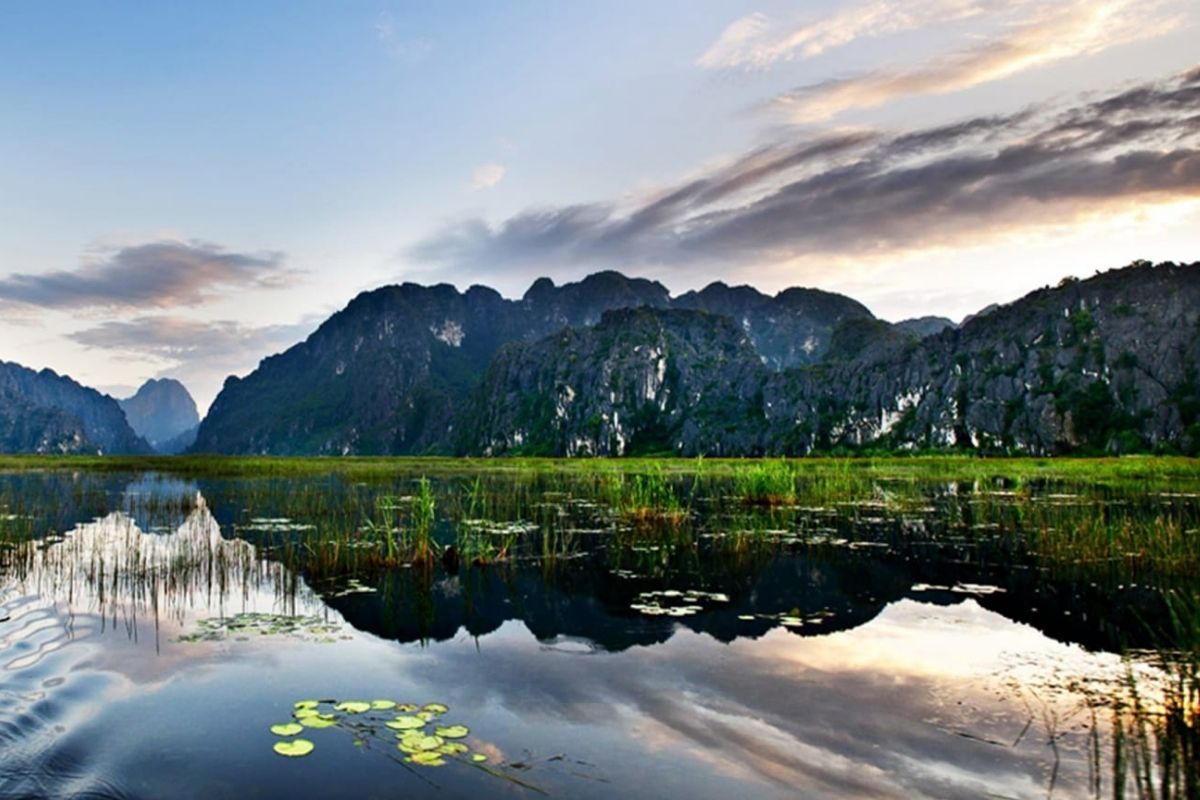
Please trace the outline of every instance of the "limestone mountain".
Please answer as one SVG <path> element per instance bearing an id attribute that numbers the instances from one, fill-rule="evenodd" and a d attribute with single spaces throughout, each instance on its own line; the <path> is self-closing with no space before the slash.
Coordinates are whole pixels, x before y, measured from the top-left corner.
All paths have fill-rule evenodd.
<path id="1" fill-rule="evenodd" d="M 190 445 L 200 420 L 194 400 L 183 384 L 173 378 L 147 380 L 133 396 L 119 401 L 127 420 L 134 431 L 145 439 L 158 453 L 180 453 Z"/>
<path id="2" fill-rule="evenodd" d="M 194 452 L 285 454 L 408 454 L 447 451 L 457 439 L 456 417 L 502 344 L 534 341 L 567 328 L 582 328 L 597 323 L 605 312 L 622 308 L 701 309 L 710 306 L 736 319 L 759 351 L 750 358 L 783 365 L 812 362 L 825 350 L 834 324 L 846 317 L 872 317 L 866 308 L 848 298 L 816 290 L 792 289 L 771 298 L 752 290 L 726 292 L 720 284 L 673 299 L 660 283 L 609 271 L 558 287 L 546 277 L 536 281 L 520 300 L 507 300 L 490 288 L 473 286 L 463 293 L 446 284 L 428 287 L 407 283 L 363 293 L 324 323 L 304 342 L 267 359 L 245 378 L 229 378 L 198 430 Z"/>
<path id="3" fill-rule="evenodd" d="M 142 454 L 151 452 L 150 446 L 131 429 L 118 403 L 112 398 L 47 369 L 36 371 L 14 363 L 0 361 L 0 453 Z"/>
<path id="4" fill-rule="evenodd" d="M 647 308 L 633 315 L 609 315 L 595 328 L 563 333 L 532 345 L 506 348 L 497 357 L 468 408 L 459 433 L 459 451 L 497 454 L 515 452 L 621 454 L 646 450 L 691 454 L 799 454 L 843 448 L 959 448 L 1038 453 L 1200 450 L 1200 265 L 1139 264 L 1082 281 L 1070 280 L 921 339 L 873 319 L 847 319 L 833 332 L 826 360 L 811 366 L 774 371 L 760 363 L 746 363 L 750 345 L 725 322 Z"/>

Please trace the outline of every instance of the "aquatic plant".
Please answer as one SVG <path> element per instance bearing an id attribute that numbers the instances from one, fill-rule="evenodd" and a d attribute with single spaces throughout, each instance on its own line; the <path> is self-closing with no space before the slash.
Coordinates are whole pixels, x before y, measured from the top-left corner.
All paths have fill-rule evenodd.
<path id="1" fill-rule="evenodd" d="M 795 502 L 797 494 L 796 484 L 797 472 L 794 466 L 785 460 L 781 459 L 757 462 L 738 468 L 733 475 L 733 494 L 746 503 L 773 505 L 789 504 Z"/>
<path id="2" fill-rule="evenodd" d="M 470 728 L 460 723 L 446 723 L 444 719 L 451 709 L 445 704 L 434 702 L 421 705 L 387 699 L 361 700 L 328 700 L 305 699 L 294 702 L 290 722 L 269 725 L 269 732 L 276 738 L 271 749 L 278 755 L 290 758 L 308 757 L 318 749 L 311 739 L 297 737 L 301 733 L 311 736 L 315 731 L 330 730 L 351 736 L 354 746 L 367 750 L 378 748 L 386 756 L 406 766 L 431 768 L 447 766 L 451 762 L 457 762 L 529 789 L 542 793 L 539 788 L 520 779 L 504 770 L 504 764 L 492 765 L 484 749 L 493 749 L 486 742 L 466 741 L 471 734 Z"/>

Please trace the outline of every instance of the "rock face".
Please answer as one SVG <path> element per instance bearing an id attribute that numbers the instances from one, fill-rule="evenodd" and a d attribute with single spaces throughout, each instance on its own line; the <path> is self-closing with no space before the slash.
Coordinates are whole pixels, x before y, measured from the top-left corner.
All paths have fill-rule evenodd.
<path id="1" fill-rule="evenodd" d="M 464 411 L 458 451 L 494 454 L 517 450 L 539 454 L 586 455 L 648 453 L 693 449 L 719 453 L 721 438 L 714 432 L 728 428 L 753 427 L 761 418 L 761 385 L 766 371 L 744 330 L 730 318 L 701 311 L 644 308 L 609 311 L 593 328 L 569 328 L 533 344 L 510 345 L 502 351 Z M 742 419 L 745 414 L 757 414 L 760 419 Z"/>
<path id="2" fill-rule="evenodd" d="M 169 379 L 152 379 L 143 384 L 133 396 L 119 402 L 129 424 L 137 434 L 143 437 L 159 453 L 178 453 L 190 446 L 200 420 L 192 397 L 181 382 Z"/>
<path id="3" fill-rule="evenodd" d="M 475 285 L 462 294 L 449 284 L 426 287 L 408 283 L 363 293 L 323 324 L 308 340 L 262 362 L 257 370 L 244 378 L 229 378 L 199 428 L 193 452 L 281 454 L 411 454 L 445 452 L 461 439 L 456 418 L 502 344 L 534 341 L 564 329 L 596 325 L 606 311 L 636 307 L 702 309 L 710 305 L 735 318 L 771 364 L 811 364 L 827 346 L 833 324 L 847 316 L 872 318 L 866 308 L 848 298 L 815 290 L 793 289 L 771 298 L 746 287 L 730 290 L 719 284 L 673 299 L 660 283 L 602 272 L 559 287 L 548 279 L 538 279 L 518 302 L 505 299 L 492 289 Z"/>
<path id="4" fill-rule="evenodd" d="M 718 284 L 674 298 L 658 283 L 604 272 L 561 288 L 542 278 L 517 302 L 479 286 L 460 294 L 451 286 L 393 286 L 362 294 L 300 345 L 266 360 L 246 379 L 229 378 L 200 429 L 194 450 L 239 453 L 530 453 L 563 455 L 652 453 L 747 455 L 867 448 L 903 449 L 956 447 L 1034 453 L 1200 450 L 1200 403 L 1196 382 L 1200 355 L 1200 265 L 1138 264 L 1084 281 L 1069 281 L 975 316 L 958 327 L 937 318 L 891 326 L 848 297 L 796 288 L 770 298 L 750 288 Z"/>
<path id="5" fill-rule="evenodd" d="M 50 370 L 35 371 L 13 363 L 0 362 L 0 453 L 144 454 L 151 452 L 150 446 L 131 429 L 117 401 Z"/>
<path id="6" fill-rule="evenodd" d="M 955 447 L 1031 453 L 1120 452 L 1132 449 L 1200 450 L 1200 265 L 1142 264 L 1081 281 L 1070 280 L 921 340 L 874 319 L 850 318 L 834 329 L 824 361 L 813 366 L 774 371 L 760 363 L 746 364 L 750 343 L 735 336 L 728 323 L 648 308 L 631 315 L 608 316 L 594 329 L 567 332 L 531 346 L 507 348 L 498 355 L 464 419 L 458 447 L 463 452 L 629 453 L 648 440 L 655 449 L 684 454 L 808 453 L 817 450 L 871 447 L 898 449 Z"/>

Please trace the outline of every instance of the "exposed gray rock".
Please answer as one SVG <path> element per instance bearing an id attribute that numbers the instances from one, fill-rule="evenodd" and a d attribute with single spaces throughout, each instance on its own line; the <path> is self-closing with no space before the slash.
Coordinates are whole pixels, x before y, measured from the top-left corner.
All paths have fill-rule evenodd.
<path id="1" fill-rule="evenodd" d="M 116 400 L 49 370 L 35 371 L 17 364 L 0 361 L 0 452 L 12 453 L 141 454 L 152 452 L 150 446 L 132 430 Z"/>

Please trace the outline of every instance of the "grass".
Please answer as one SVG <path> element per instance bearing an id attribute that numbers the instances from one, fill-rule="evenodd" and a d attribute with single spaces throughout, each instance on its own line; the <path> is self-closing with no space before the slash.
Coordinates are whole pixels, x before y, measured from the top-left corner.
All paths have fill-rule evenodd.
<path id="1" fill-rule="evenodd" d="M 1166 604 L 1171 623 L 1171 636 L 1158 648 L 1156 660 L 1164 675 L 1163 684 L 1152 694 L 1140 686 L 1132 669 L 1128 670 L 1125 690 L 1113 711 L 1112 785 L 1114 798 L 1136 797 L 1142 800 L 1193 800 L 1200 797 L 1200 591 L 1192 590 L 1167 593 Z"/>

